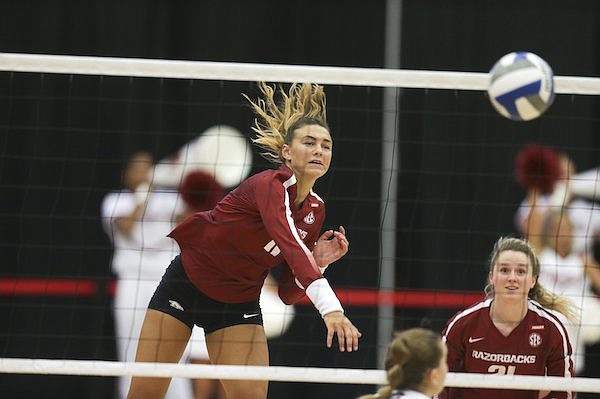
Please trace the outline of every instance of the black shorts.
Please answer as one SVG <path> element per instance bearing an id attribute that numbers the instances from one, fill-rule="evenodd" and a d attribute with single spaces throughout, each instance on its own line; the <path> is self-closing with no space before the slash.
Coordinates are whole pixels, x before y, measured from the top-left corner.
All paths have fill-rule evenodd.
<path id="1" fill-rule="evenodd" d="M 210 298 L 200 291 L 189 279 L 184 269 L 179 256 L 177 256 L 168 267 L 147 308 L 169 314 L 192 328 L 195 324 L 203 328 L 207 334 L 223 328 L 236 325 L 247 324 L 263 325 L 263 320 L 258 298 L 250 302 L 229 304 L 217 301 Z"/>

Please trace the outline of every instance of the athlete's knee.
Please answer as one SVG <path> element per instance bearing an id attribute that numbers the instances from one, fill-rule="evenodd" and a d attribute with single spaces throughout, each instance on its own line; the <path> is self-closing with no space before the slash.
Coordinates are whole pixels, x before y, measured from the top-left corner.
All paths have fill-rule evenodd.
<path id="1" fill-rule="evenodd" d="M 134 390 L 129 390 L 128 394 L 127 395 L 127 399 L 164 399 L 164 395 L 160 395 L 156 392 L 143 389 L 138 389 Z"/>
<path id="2" fill-rule="evenodd" d="M 227 399 L 267 399 L 268 384 L 267 382 L 259 381 L 249 381 L 240 383 L 237 381 L 227 384 L 227 382 L 223 381 L 224 383 L 226 394 Z"/>
<path id="3" fill-rule="evenodd" d="M 170 382 L 170 379 L 166 378 L 159 378 L 133 377 L 127 396 L 127 399 L 162 399 L 164 398 Z"/>

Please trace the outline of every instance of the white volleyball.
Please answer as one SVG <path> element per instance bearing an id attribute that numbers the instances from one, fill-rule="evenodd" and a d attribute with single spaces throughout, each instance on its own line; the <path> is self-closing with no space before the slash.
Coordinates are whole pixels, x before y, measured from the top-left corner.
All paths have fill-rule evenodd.
<path id="1" fill-rule="evenodd" d="M 495 109 L 504 117 L 517 121 L 526 121 L 534 119 L 542 115 L 550 106 L 554 99 L 554 76 L 551 67 L 540 57 L 530 52 L 513 52 L 502 57 L 491 69 L 488 90 L 490 100 Z"/>

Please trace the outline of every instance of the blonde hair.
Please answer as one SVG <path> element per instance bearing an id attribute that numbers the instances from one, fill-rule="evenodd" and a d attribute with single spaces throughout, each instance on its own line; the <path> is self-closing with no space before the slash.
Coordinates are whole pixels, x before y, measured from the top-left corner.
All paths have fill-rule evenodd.
<path id="1" fill-rule="evenodd" d="M 375 394 L 363 395 L 358 399 L 388 399 L 392 394 L 394 390 L 404 390 L 409 389 L 417 391 L 422 391 L 425 378 L 429 371 L 439 367 L 443 354 L 443 343 L 440 334 L 424 328 L 413 328 L 401 332 L 397 332 L 388 347 L 385 363 L 388 385 L 383 387 Z"/>
<path id="2" fill-rule="evenodd" d="M 538 278 L 541 270 L 541 266 L 533 248 L 526 240 L 512 237 L 501 237 L 495 244 L 490 258 L 489 267 L 489 272 L 492 272 L 496 264 L 501 253 L 509 250 L 523 253 L 528 257 L 532 270 L 533 277 L 536 277 L 536 282 L 529 292 L 528 297 L 548 309 L 556 311 L 562 314 L 571 321 L 577 321 L 577 314 L 576 310 L 572 304 L 567 298 L 556 295 L 547 289 L 540 283 Z M 491 298 L 494 294 L 494 289 L 492 285 L 488 283 L 485 288 L 486 297 Z"/>
<path id="3" fill-rule="evenodd" d="M 287 92 L 280 86 L 278 90 L 262 81 L 259 85 L 259 89 L 263 97 L 253 102 L 246 94 L 242 94 L 249 102 L 257 117 L 252 129 L 257 135 L 252 141 L 265 151 L 261 155 L 273 163 L 280 164 L 284 162 L 281 153 L 282 145 L 291 143 L 295 130 L 307 125 L 318 125 L 330 130 L 326 121 L 326 98 L 323 86 L 307 83 L 299 84 L 293 83 Z M 276 98 L 278 92 L 281 97 L 279 103 Z"/>

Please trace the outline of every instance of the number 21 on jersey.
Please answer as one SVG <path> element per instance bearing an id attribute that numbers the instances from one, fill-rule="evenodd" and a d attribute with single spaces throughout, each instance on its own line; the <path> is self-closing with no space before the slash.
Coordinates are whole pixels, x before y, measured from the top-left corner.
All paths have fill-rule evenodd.
<path id="1" fill-rule="evenodd" d="M 488 368 L 488 372 L 493 374 L 506 375 L 514 375 L 516 370 L 516 366 L 512 365 L 508 366 L 502 365 L 492 365 Z"/>

